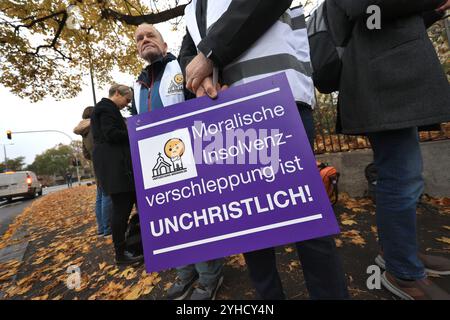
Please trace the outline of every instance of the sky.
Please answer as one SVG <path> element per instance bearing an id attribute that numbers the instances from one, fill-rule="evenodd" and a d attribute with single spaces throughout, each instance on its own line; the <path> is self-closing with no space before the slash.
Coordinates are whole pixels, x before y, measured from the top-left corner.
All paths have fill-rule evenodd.
<path id="1" fill-rule="evenodd" d="M 81 137 L 74 134 L 72 129 L 79 123 L 84 108 L 93 104 L 92 89 L 90 85 L 90 79 L 86 77 L 82 92 L 75 98 L 60 101 L 56 101 L 50 97 L 36 103 L 32 103 L 28 100 L 20 98 L 10 93 L 8 89 L 0 84 L 0 95 L 1 99 L 0 110 L 0 161 L 4 162 L 4 150 L 8 159 L 24 156 L 26 164 L 31 164 L 37 155 L 61 143 L 68 144 L 72 141 L 66 135 L 58 133 L 40 133 L 14 134 L 14 132 L 26 131 L 53 130 L 63 131 L 75 140 L 81 140 Z M 178 55 L 178 51 L 170 48 L 179 48 L 185 29 L 184 19 L 182 19 L 177 32 L 172 30 L 172 26 L 169 22 L 156 25 L 164 37 L 169 46 L 169 50 Z M 131 85 L 135 77 L 114 71 L 113 78 L 115 82 Z M 108 87 L 107 85 L 102 89 L 96 88 L 97 101 L 107 96 Z M 7 129 L 13 131 L 12 140 L 8 140 L 6 136 Z M 294 5 L 300 1 L 294 1 Z"/>
<path id="2" fill-rule="evenodd" d="M 81 92 L 76 98 L 58 101 L 50 97 L 36 103 L 33 103 L 26 99 L 21 99 L 13 94 L 5 87 L 0 84 L 0 95 L 1 99 L 0 110 L 0 161 L 4 162 L 4 149 L 9 160 L 24 155 L 26 164 L 31 164 L 34 160 L 36 155 L 43 153 L 47 149 L 52 148 L 60 143 L 68 144 L 72 141 L 66 135 L 58 133 L 31 133 L 17 134 L 13 132 L 48 130 L 55 130 L 62 131 L 75 140 L 81 140 L 80 136 L 73 134 L 73 128 L 79 123 L 84 108 L 93 104 L 92 88 L 90 84 L 90 77 L 83 80 L 86 84 Z M 183 31 L 174 32 L 169 22 L 156 25 L 165 38 L 170 48 L 179 48 L 185 28 L 183 21 L 178 28 Z M 131 85 L 135 77 L 116 71 L 113 76 L 115 82 Z M 102 97 L 107 97 L 108 84 L 102 89 L 96 88 L 97 103 Z M 6 136 L 7 129 L 13 131 L 12 140 L 8 140 Z"/>

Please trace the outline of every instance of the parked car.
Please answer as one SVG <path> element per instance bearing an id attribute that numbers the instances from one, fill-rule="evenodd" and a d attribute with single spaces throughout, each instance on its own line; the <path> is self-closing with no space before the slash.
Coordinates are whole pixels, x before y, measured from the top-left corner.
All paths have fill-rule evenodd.
<path id="1" fill-rule="evenodd" d="M 6 172 L 0 174 L 0 200 L 6 200 L 11 201 L 13 197 L 23 197 L 31 199 L 36 197 L 36 195 L 41 196 L 42 194 L 42 187 L 35 173 L 31 171 L 21 171 L 17 172 Z"/>

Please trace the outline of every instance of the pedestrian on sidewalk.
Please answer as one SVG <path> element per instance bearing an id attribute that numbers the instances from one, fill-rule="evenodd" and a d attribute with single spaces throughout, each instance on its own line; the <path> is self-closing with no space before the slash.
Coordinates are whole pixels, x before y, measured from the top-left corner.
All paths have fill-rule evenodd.
<path id="1" fill-rule="evenodd" d="M 97 224 L 97 235 L 107 237 L 111 235 L 112 200 L 101 188 L 97 181 L 97 191 L 96 196 L 95 209 Z M 74 128 L 73 132 L 78 135 L 82 135 L 82 143 L 83 155 L 87 161 L 92 161 L 92 155 L 94 146 L 94 142 L 91 127 L 91 117 L 94 107 L 90 106 L 85 108 L 82 114 L 82 119 L 78 125 Z"/>
<path id="2" fill-rule="evenodd" d="M 72 173 L 68 170 L 67 169 L 65 176 L 66 181 L 68 189 L 69 188 L 73 187 L 72 186 Z"/>
<path id="3" fill-rule="evenodd" d="M 142 255 L 135 256 L 126 250 L 125 234 L 128 226 L 129 217 L 132 209 L 136 202 L 136 198 L 135 191 L 128 134 L 125 121 L 121 114 L 120 110 L 126 107 L 132 100 L 132 92 L 130 87 L 119 84 L 113 84 L 109 90 L 109 94 L 108 98 L 103 98 L 95 107 L 91 119 L 91 127 L 93 131 L 94 145 L 93 156 L 94 170 L 100 186 L 105 193 L 111 196 L 113 205 L 112 226 L 112 234 L 115 251 L 115 258 L 116 264 L 132 264 L 143 260 Z"/>
<path id="4" fill-rule="evenodd" d="M 143 113 L 169 106 L 176 103 L 185 101 L 185 95 L 183 81 L 183 76 L 179 64 L 175 56 L 168 52 L 168 47 L 162 35 L 153 25 L 147 24 L 142 24 L 137 29 L 135 33 L 136 44 L 139 56 L 149 64 L 142 71 L 134 85 L 134 96 L 132 113 Z M 167 298 L 171 300 L 180 300 L 185 298 L 190 294 L 189 298 L 193 300 L 203 300 L 214 299 L 223 279 L 222 275 L 223 259 L 217 259 L 209 261 L 202 262 L 177 268 L 177 279 L 168 291 Z M 198 278 L 198 282 L 196 288 L 191 292 Z"/>
<path id="5" fill-rule="evenodd" d="M 275 73 L 285 72 L 291 86 L 305 129 L 312 145 L 314 137 L 314 128 L 312 110 L 314 103 L 314 88 L 311 76 L 311 65 L 309 55 L 309 46 L 305 24 L 303 8 L 299 7 L 290 9 L 292 1 L 226 0 L 211 1 L 203 0 L 193 0 L 185 9 L 187 33 L 184 37 L 179 59 L 182 69 L 186 76 L 187 88 L 193 92 L 197 97 L 207 95 L 214 99 L 217 95 L 218 89 L 223 89 L 223 85 L 235 86 L 266 77 Z M 312 299 L 348 299 L 348 294 L 345 276 L 333 237 L 327 237 L 300 242 L 296 244 L 299 257 L 301 261 L 308 290 Z M 244 254 L 250 277 L 259 297 L 263 299 L 286 299 L 276 265 L 275 248 L 269 248 Z M 218 84 L 214 83 L 214 67 L 219 70 Z"/>
<path id="6" fill-rule="evenodd" d="M 340 133 L 356 135 L 367 134 L 373 149 L 375 166 L 378 172 L 376 191 L 376 213 L 378 233 L 383 253 L 382 257 L 386 270 L 382 276 L 382 284 L 391 292 L 404 299 L 450 299 L 450 295 L 435 285 L 426 275 L 424 262 L 438 262 L 431 268 L 450 269 L 439 261 L 420 258 L 418 251 L 416 220 L 416 209 L 418 200 L 423 191 L 424 185 L 422 174 L 423 161 L 419 142 L 418 127 L 450 121 L 450 87 L 426 29 L 443 16 L 446 9 L 450 8 L 450 0 L 392 0 L 370 1 L 327 0 L 330 8 L 337 8 L 346 14 L 349 22 L 353 24 L 349 40 L 342 58 L 343 66 L 340 80 L 337 127 Z M 376 3 L 380 9 L 381 28 L 368 28 L 368 6 Z M 331 24 L 330 28 L 340 28 Z"/>

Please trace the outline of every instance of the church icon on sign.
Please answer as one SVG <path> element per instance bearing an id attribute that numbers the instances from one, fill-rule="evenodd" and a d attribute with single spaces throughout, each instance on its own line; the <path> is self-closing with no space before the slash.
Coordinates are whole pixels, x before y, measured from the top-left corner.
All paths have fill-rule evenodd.
<path id="1" fill-rule="evenodd" d="M 171 164 L 165 161 L 160 152 L 158 157 L 157 162 L 153 169 L 153 178 L 155 178 L 159 176 L 163 176 L 172 171 Z"/>
<path id="2" fill-rule="evenodd" d="M 189 128 L 182 128 L 155 136 L 142 139 L 138 141 L 140 162 L 143 182 L 145 190 L 156 187 L 172 183 L 197 177 L 197 170 L 192 145 Z"/>
<path id="3" fill-rule="evenodd" d="M 185 173 L 188 169 L 183 166 L 182 157 L 185 151 L 185 146 L 182 140 L 178 138 L 172 138 L 167 141 L 164 146 L 164 151 L 165 155 L 169 158 L 172 163 L 171 164 L 165 160 L 160 152 L 157 159 L 156 164 L 153 168 L 153 179 L 158 179 L 177 174 Z"/>

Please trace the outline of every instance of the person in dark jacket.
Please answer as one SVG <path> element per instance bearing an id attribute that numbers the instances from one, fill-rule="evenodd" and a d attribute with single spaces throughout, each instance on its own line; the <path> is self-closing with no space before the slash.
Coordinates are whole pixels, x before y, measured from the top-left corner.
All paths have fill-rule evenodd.
<path id="1" fill-rule="evenodd" d="M 416 230 L 416 205 L 424 187 L 422 175 L 422 159 L 419 142 L 418 127 L 450 121 L 450 86 L 425 28 L 441 17 L 450 1 L 438 0 L 413 0 L 409 1 L 395 0 L 331 0 L 344 12 L 353 25 L 349 41 L 342 58 L 343 66 L 340 82 L 338 113 L 338 127 L 345 134 L 367 134 L 374 152 L 374 160 L 378 173 L 376 197 L 377 201 L 376 209 L 378 232 L 383 254 L 375 260 L 386 269 L 382 276 L 382 283 L 390 291 L 404 299 L 450 299 L 449 295 L 435 285 L 426 276 L 423 263 L 434 259 L 428 255 L 419 260 Z M 378 5 L 381 13 L 381 29 L 367 28 L 367 7 L 374 4 Z M 446 268 L 440 263 L 446 261 L 440 260 L 433 268 Z"/>
<path id="2" fill-rule="evenodd" d="M 314 102 L 314 89 L 311 77 L 311 66 L 309 58 L 309 47 L 302 8 L 293 8 L 289 10 L 292 1 L 283 0 L 275 1 L 248 0 L 216 1 L 196 0 L 188 7 L 190 14 L 186 20 L 188 31 L 184 38 L 179 58 L 182 70 L 186 75 L 187 88 L 198 96 L 207 95 L 212 98 L 216 97 L 218 89 L 223 85 L 233 86 L 266 76 L 275 72 L 285 72 L 291 85 L 296 102 L 310 142 L 314 140 L 314 126 L 311 106 Z M 348 299 L 346 279 L 333 237 L 326 237 L 297 243 L 297 251 L 302 263 L 304 276 L 311 299 Z M 250 277 L 260 298 L 265 299 L 284 299 L 285 297 L 276 265 L 275 248 L 269 248 L 244 254 Z M 220 84 L 213 83 L 213 67 L 217 67 L 221 74 Z"/>
<path id="3" fill-rule="evenodd" d="M 91 118 L 94 141 L 93 161 L 94 165 L 94 169 L 100 186 L 106 194 L 110 195 L 113 202 L 112 233 L 115 250 L 115 259 L 117 264 L 128 264 L 142 261 L 143 256 L 134 256 L 126 250 L 125 234 L 128 224 L 129 216 L 133 207 L 136 202 L 136 198 L 132 168 L 130 149 L 126 124 L 120 112 L 125 107 L 131 102 L 132 94 L 130 87 L 118 84 L 114 84 L 109 91 L 109 98 L 103 98 L 95 107 Z"/>
<path id="4" fill-rule="evenodd" d="M 96 204 L 95 209 L 97 224 L 97 236 L 111 237 L 111 226 L 112 206 L 111 197 L 104 193 L 98 183 L 97 184 Z M 91 116 L 95 107 L 90 106 L 85 108 L 82 114 L 82 119 L 78 125 L 74 128 L 73 132 L 78 135 L 82 135 L 82 140 L 83 154 L 86 160 L 92 161 L 92 156 L 94 145 L 92 130 L 90 129 L 91 125 Z"/>
<path id="5" fill-rule="evenodd" d="M 72 173 L 70 171 L 66 171 L 65 177 L 66 179 L 67 187 L 70 188 L 72 187 Z"/>

